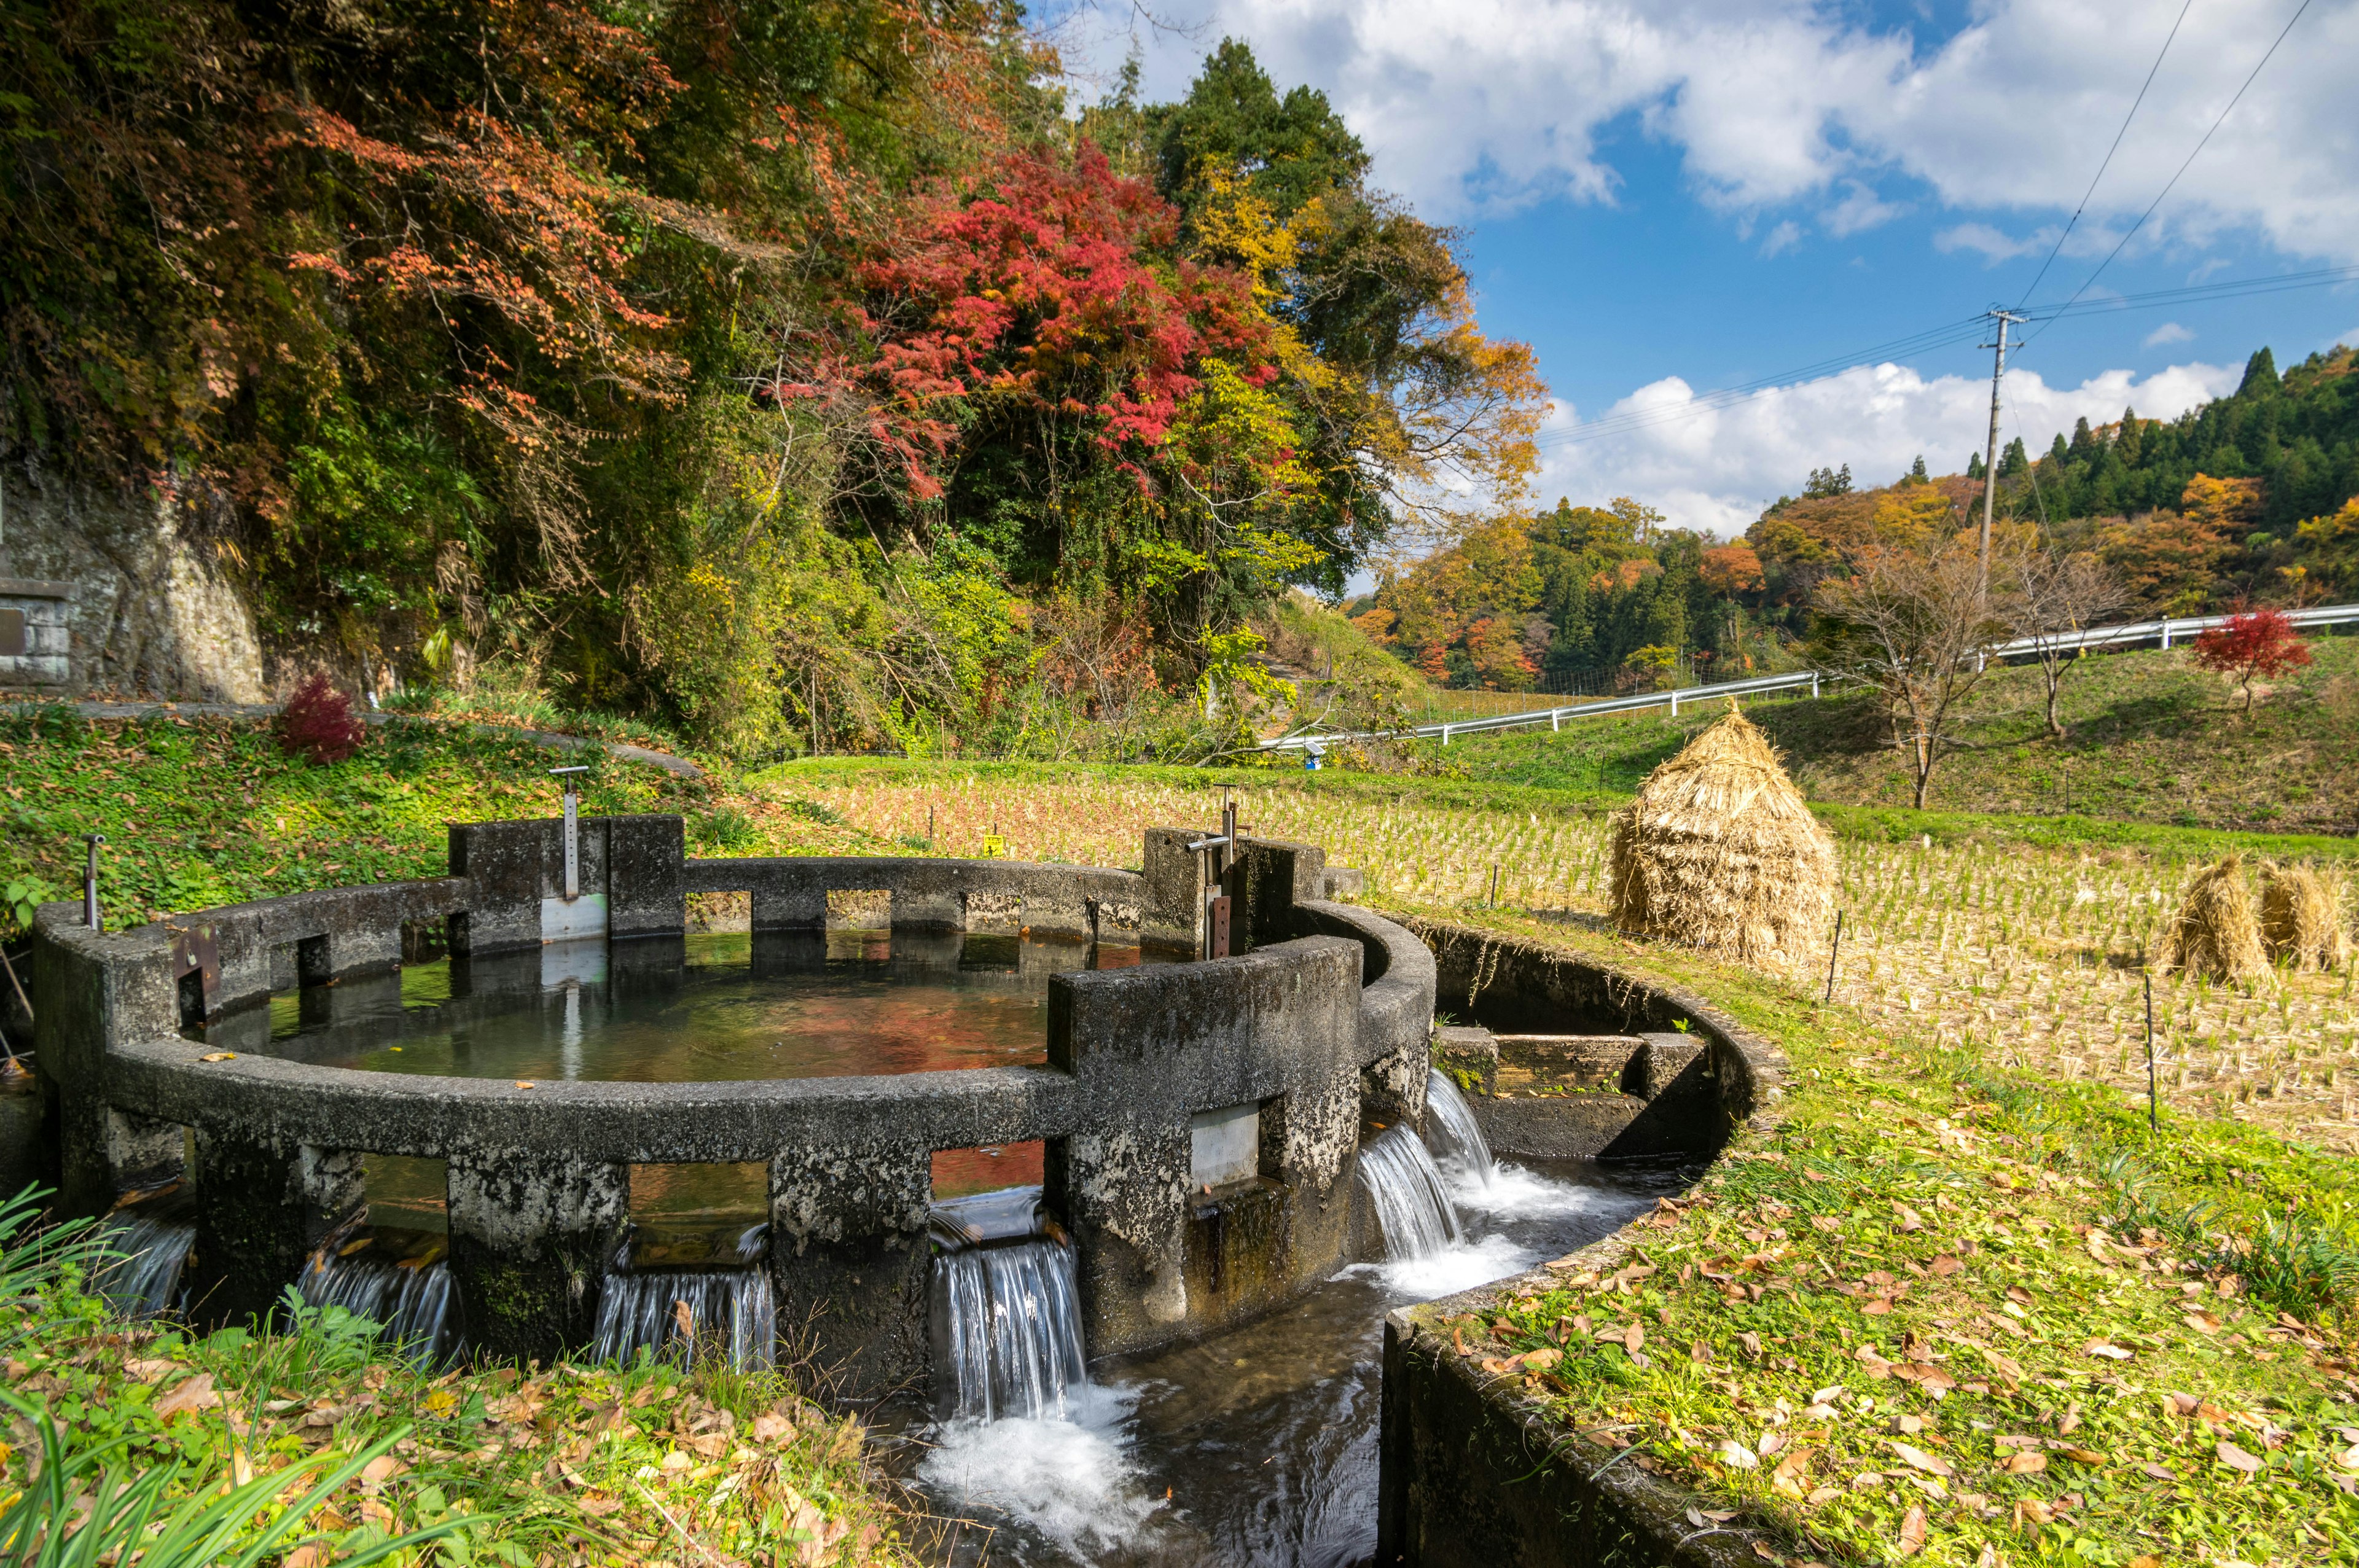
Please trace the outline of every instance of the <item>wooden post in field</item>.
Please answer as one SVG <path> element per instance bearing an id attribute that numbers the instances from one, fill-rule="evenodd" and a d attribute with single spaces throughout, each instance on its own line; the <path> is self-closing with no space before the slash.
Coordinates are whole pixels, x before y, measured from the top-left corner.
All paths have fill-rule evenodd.
<path id="1" fill-rule="evenodd" d="M 1831 1004 L 1839 960 L 1840 946 L 1846 912 L 1839 910 L 1831 947 L 1830 959 L 1823 1000 Z"/>
<path id="2" fill-rule="evenodd" d="M 2144 978 L 2145 1029 L 2146 1057 L 2148 1076 L 2150 1130 L 2158 1131 L 2158 1100 L 2152 1009 L 2152 976 L 2149 970 Z"/>

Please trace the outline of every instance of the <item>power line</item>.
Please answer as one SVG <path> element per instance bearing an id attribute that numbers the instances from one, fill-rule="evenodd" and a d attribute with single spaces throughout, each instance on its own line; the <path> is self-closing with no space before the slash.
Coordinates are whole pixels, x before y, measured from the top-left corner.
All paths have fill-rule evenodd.
<path id="1" fill-rule="evenodd" d="M 2239 102 L 2311 4 L 2313 0 L 2302 0 L 2300 5 L 2232 98 L 2158 196 L 2065 305 L 2067 308 L 2098 279 L 2164 200 Z M 2027 339 L 2026 348 L 2033 339 Z"/>
<path id="2" fill-rule="evenodd" d="M 2186 0 L 2104 157 L 2075 211 L 2032 282 L 2024 292 L 2023 300 L 2027 300 L 2044 278 L 2078 222 L 2122 142 L 2194 1 Z"/>
<path id="3" fill-rule="evenodd" d="M 2060 318 L 2265 294 L 2359 281 L 2359 265 L 2316 269 L 2260 278 L 2237 279 L 2219 284 L 2193 285 L 2132 295 L 2110 296 L 2093 300 L 2070 301 L 2052 306 L 2034 306 L 2022 312 L 2044 322 Z"/>

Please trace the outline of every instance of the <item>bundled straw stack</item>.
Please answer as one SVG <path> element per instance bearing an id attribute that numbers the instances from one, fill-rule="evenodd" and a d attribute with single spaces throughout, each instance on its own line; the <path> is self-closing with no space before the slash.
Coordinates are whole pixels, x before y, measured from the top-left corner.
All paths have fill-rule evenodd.
<path id="1" fill-rule="evenodd" d="M 1785 968 L 1807 959 L 1823 946 L 1831 922 L 1838 872 L 1831 837 L 1810 811 L 1761 731 L 1742 715 L 1732 699 L 1729 711 L 1650 774 L 1634 801 L 1612 820 L 1612 914 L 1624 933 L 1677 942 L 1766 967 Z"/>
<path id="2" fill-rule="evenodd" d="M 2157 971 L 2180 970 L 2219 980 L 2234 980 L 2264 973 L 2270 968 L 2244 876 L 2241 857 L 2234 854 L 2197 873 L 2186 889 L 2180 907 L 2164 934 L 2153 961 Z"/>
<path id="3" fill-rule="evenodd" d="M 2301 968 L 2338 969 L 2350 959 L 2353 947 L 2343 923 L 2343 887 L 2336 874 L 2305 866 L 2270 863 L 2264 866 L 2266 879 L 2261 900 L 2260 933 L 2270 960 L 2278 963 L 2290 962 Z"/>

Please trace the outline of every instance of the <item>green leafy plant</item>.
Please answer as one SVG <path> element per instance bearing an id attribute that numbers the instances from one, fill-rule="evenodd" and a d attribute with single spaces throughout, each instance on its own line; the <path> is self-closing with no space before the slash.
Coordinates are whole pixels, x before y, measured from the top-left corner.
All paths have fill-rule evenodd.
<path id="1" fill-rule="evenodd" d="M 60 895 L 57 890 L 42 878 L 29 873 L 8 881 L 4 888 L 0 888 L 0 916 L 5 916 L 12 931 L 30 930 L 37 909 L 41 903 L 56 900 Z"/>
<path id="2" fill-rule="evenodd" d="M 283 1552 L 316 1509 L 407 1435 L 406 1427 L 323 1472 L 325 1453 L 222 1487 L 179 1465 L 155 1466 L 125 1462 L 126 1437 L 78 1444 L 68 1437 L 47 1410 L 12 1392 L 0 1391 L 0 1403 L 38 1432 L 42 1457 L 38 1475 L 0 1517 L 0 1561 L 14 1568 L 79 1568 L 138 1560 L 143 1568 L 246 1568 Z M 340 1543 L 353 1548 L 335 1559 L 346 1568 L 354 1568 L 454 1536 L 479 1519 L 455 1514 L 419 1530 L 390 1536 L 365 1524 Z M 320 1477 L 291 1504 L 276 1501 L 314 1473 Z M 191 1494 L 173 1508 L 171 1495 L 184 1488 Z"/>

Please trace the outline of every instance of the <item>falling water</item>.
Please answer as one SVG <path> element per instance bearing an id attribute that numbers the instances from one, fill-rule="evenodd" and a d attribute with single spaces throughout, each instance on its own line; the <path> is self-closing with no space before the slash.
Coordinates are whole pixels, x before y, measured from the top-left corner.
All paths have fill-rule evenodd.
<path id="1" fill-rule="evenodd" d="M 645 1346 L 658 1357 L 687 1361 L 717 1351 L 737 1370 L 771 1367 L 775 1359 L 776 1311 L 769 1269 L 761 1260 L 767 1227 L 758 1226 L 745 1231 L 737 1243 L 738 1265 L 714 1268 L 629 1270 L 626 1252 L 604 1281 L 595 1336 L 595 1355 L 603 1360 L 627 1364 Z"/>
<path id="2" fill-rule="evenodd" d="M 183 1271 L 194 1246 L 195 1226 L 186 1220 L 166 1216 L 142 1215 L 109 1222 L 108 1247 L 122 1255 L 122 1261 L 110 1266 L 103 1279 L 101 1291 L 117 1312 L 134 1317 L 154 1316 L 179 1305 Z"/>
<path id="3" fill-rule="evenodd" d="M 1495 1171 L 1494 1159 L 1479 1123 L 1454 1083 L 1444 1072 L 1430 1071 L 1427 1082 L 1424 1134 L 1438 1160 L 1457 1164 L 1484 1185 L 1490 1185 Z"/>
<path id="4" fill-rule="evenodd" d="M 1362 1147 L 1358 1174 L 1372 1199 L 1390 1258 L 1399 1260 L 1427 1257 L 1461 1239 L 1461 1230 L 1443 1181 L 1424 1144 L 1405 1128 L 1394 1127 Z"/>
<path id="5" fill-rule="evenodd" d="M 455 1358 L 462 1345 L 458 1297 L 449 1264 L 440 1259 L 398 1258 L 354 1253 L 343 1256 L 324 1247 L 310 1258 L 297 1285 L 307 1303 L 317 1306 L 336 1305 L 383 1325 L 382 1342 L 421 1367 L 433 1367 Z"/>
<path id="6" fill-rule="evenodd" d="M 936 1321 L 946 1325 L 945 1394 L 951 1416 L 988 1422 L 1006 1417 L 1062 1417 L 1069 1396 L 1086 1381 L 1073 1251 L 1061 1238 L 1043 1237 L 1008 1244 L 968 1248 L 939 1254 L 934 1260 L 933 1285 Z"/>

